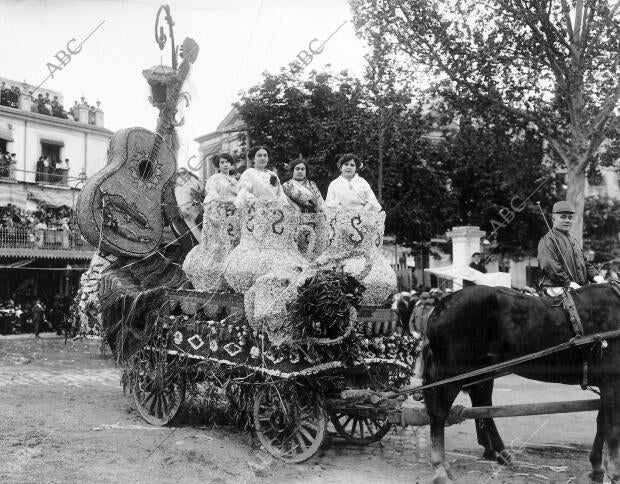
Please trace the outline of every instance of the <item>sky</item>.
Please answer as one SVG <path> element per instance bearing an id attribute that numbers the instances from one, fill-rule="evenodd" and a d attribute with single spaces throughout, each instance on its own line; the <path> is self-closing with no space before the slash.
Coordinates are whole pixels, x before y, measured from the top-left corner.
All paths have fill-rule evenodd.
<path id="1" fill-rule="evenodd" d="M 89 35 L 80 52 L 76 54 L 41 87 L 62 92 L 66 109 L 83 95 L 90 105 L 99 99 L 105 115 L 105 126 L 113 131 L 134 126 L 155 130 L 158 111 L 148 103 L 149 89 L 141 71 L 159 64 L 171 65 L 170 41 L 161 52 L 155 41 L 154 27 L 157 10 L 161 4 L 150 0 L 0 0 L 0 76 L 37 85 L 50 75 L 47 63 L 60 64 L 54 56 L 61 50 L 67 51 L 67 43 L 73 49 Z M 263 71 L 275 72 L 293 62 L 301 50 L 308 50 L 308 44 L 316 38 L 320 44 L 343 24 L 306 69 L 323 69 L 328 63 L 333 71 L 348 69 L 350 73 L 361 76 L 363 72 L 365 44 L 355 36 L 347 0 L 173 0 L 169 3 L 174 23 L 175 42 L 179 46 L 185 37 L 192 37 L 199 45 L 200 51 L 190 74 L 188 86 L 192 100 L 185 112 L 185 125 L 179 129 L 181 144 L 178 156 L 179 165 L 184 166 L 188 158 L 197 153 L 196 137 L 214 130 L 229 111 L 240 90 L 246 90 L 259 82 Z M 168 35 L 167 25 L 162 15 L 160 22 Z"/>

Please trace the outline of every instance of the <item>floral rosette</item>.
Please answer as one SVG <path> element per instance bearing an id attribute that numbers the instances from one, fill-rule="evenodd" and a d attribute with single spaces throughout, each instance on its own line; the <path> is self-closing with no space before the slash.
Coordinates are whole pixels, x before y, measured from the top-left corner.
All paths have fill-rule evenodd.
<path id="1" fill-rule="evenodd" d="M 385 224 L 385 212 L 378 213 L 366 211 L 359 211 L 343 208 L 335 208 L 327 207 L 326 212 L 326 247 L 322 255 L 315 260 L 315 265 L 321 269 L 329 269 L 339 267 L 359 280 L 366 288 L 361 301 L 361 305 L 374 306 L 382 304 L 389 296 L 397 290 L 396 275 L 389 263 L 381 254 L 380 249 L 383 243 L 383 236 Z"/>
<path id="2" fill-rule="evenodd" d="M 241 241 L 233 250 L 226 260 L 225 279 L 236 292 L 245 292 L 254 284 L 257 279 L 274 269 L 278 269 L 282 273 L 287 273 L 292 278 L 308 267 L 308 263 L 299 252 L 295 240 L 295 235 L 299 222 L 299 213 L 289 204 L 276 200 L 254 200 L 246 203 L 241 209 L 240 226 Z"/>
<path id="3" fill-rule="evenodd" d="M 307 260 L 312 261 L 321 255 L 325 247 L 326 241 L 326 217 L 324 212 L 316 213 L 301 213 L 300 218 L 299 225 L 296 232 L 295 237 L 299 251 Z"/>
<path id="4" fill-rule="evenodd" d="M 239 238 L 239 220 L 233 203 L 218 200 L 214 200 L 204 205 L 203 229 L 200 244 L 192 249 L 185 258 L 183 269 L 192 283 L 195 289 L 202 291 L 220 291 L 230 289 L 224 277 L 224 272 L 226 259 L 238 242 Z"/>

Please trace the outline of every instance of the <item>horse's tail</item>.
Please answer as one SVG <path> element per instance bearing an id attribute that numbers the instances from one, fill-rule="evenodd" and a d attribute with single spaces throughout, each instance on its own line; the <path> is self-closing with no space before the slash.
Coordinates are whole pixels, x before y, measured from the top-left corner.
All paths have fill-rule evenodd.
<path id="1" fill-rule="evenodd" d="M 424 385 L 438 381 L 438 371 L 436 366 L 434 362 L 434 356 L 430 343 L 427 338 L 423 345 L 422 352 L 422 379 Z"/>

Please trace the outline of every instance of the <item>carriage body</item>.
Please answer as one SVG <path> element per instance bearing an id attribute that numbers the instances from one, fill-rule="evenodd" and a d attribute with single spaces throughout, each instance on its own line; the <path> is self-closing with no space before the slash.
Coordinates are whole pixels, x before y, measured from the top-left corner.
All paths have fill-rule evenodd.
<path id="1" fill-rule="evenodd" d="M 251 327 L 245 317 L 243 294 L 186 290 L 168 290 L 163 313 L 160 305 L 156 318 L 145 317 L 155 322 L 149 342 L 127 359 L 125 378 L 131 389 L 138 412 L 151 424 L 164 425 L 172 421 L 184 400 L 186 389 L 191 388 L 193 392 L 216 389 L 241 416 L 245 423 L 249 423 L 268 452 L 285 462 L 300 462 L 313 456 L 320 446 L 330 420 L 338 433 L 350 443 L 366 444 L 382 439 L 392 426 L 387 408 L 360 407 L 341 398 L 341 391 L 360 389 L 382 392 L 395 390 L 407 382 L 412 375 L 413 357 L 419 341 L 397 332 L 397 314 L 389 308 L 364 307 L 352 312 L 351 323 L 342 336 L 335 338 L 308 338 L 287 347 L 272 345 L 266 332 Z"/>

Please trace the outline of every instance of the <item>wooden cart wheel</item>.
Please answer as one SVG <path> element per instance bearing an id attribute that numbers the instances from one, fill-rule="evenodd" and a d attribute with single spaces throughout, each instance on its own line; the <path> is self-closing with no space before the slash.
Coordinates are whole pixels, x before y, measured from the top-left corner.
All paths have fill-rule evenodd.
<path id="1" fill-rule="evenodd" d="M 261 388 L 255 400 L 253 413 L 255 429 L 261 443 L 271 455 L 287 463 L 297 463 L 305 461 L 314 455 L 321 445 L 326 433 L 327 420 L 321 398 L 317 399 L 315 394 L 308 392 L 300 392 L 293 395 L 279 391 L 275 386 L 271 385 Z"/>
<path id="2" fill-rule="evenodd" d="M 330 411 L 330 419 L 336 430 L 347 442 L 358 445 L 366 445 L 381 440 L 390 430 L 392 425 L 386 417 L 380 418 L 356 415 L 345 413 L 341 411 Z"/>
<path id="3" fill-rule="evenodd" d="M 155 365 L 155 356 L 143 353 L 137 359 L 138 370 L 132 386 L 134 401 L 137 409 L 141 416 L 149 423 L 156 426 L 164 426 L 174 419 L 185 397 L 185 387 L 183 379 L 176 374 L 166 371 L 167 364 Z"/>

